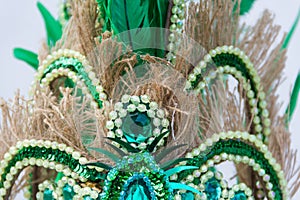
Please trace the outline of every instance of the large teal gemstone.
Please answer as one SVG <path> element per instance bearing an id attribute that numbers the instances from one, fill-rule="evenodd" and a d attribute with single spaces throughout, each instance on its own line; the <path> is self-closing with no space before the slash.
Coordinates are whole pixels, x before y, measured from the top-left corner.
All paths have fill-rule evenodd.
<path id="1" fill-rule="evenodd" d="M 143 185 L 139 184 L 139 181 L 137 181 L 131 185 L 128 189 L 127 194 L 125 199 L 128 200 L 150 200 L 149 195 L 147 195 L 145 189 Z"/>
<path id="2" fill-rule="evenodd" d="M 46 189 L 44 192 L 44 200 L 54 200 L 53 195 L 52 196 L 53 191 L 49 189 Z"/>
<path id="3" fill-rule="evenodd" d="M 71 199 L 69 200 L 73 199 L 73 197 L 75 194 L 73 190 L 73 187 L 69 186 L 71 185 L 66 184 L 63 188 L 63 196 L 65 200 L 67 200 Z"/>
<path id="4" fill-rule="evenodd" d="M 128 113 L 128 114 L 125 118 L 124 122 L 121 128 L 122 128 L 123 133 L 126 138 L 128 142 L 141 143 L 148 139 L 152 134 L 152 129 L 151 118 L 148 117 L 146 112 L 140 112 L 136 111 L 132 113 Z"/>
<path id="5" fill-rule="evenodd" d="M 205 192 L 207 196 L 207 199 L 212 200 L 218 200 L 221 196 L 222 189 L 220 183 L 217 179 L 213 178 L 212 178 L 206 182 L 205 185 Z"/>
<path id="6" fill-rule="evenodd" d="M 247 197 L 244 192 L 240 191 L 240 192 L 235 193 L 234 197 L 230 199 L 233 200 L 247 200 Z"/>

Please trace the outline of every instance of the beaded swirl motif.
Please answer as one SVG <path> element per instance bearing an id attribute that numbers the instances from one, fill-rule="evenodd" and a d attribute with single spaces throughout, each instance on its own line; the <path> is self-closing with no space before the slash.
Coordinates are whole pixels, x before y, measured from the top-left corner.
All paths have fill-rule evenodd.
<path id="1" fill-rule="evenodd" d="M 30 140 L 20 141 L 6 153 L 1 163 L 0 174 L 0 198 L 6 198 L 9 193 L 14 181 L 22 170 L 28 166 L 34 166 L 54 170 L 62 176 L 55 182 L 48 180 L 40 184 L 36 199 L 135 199 L 142 196 L 147 199 L 254 199 L 251 189 L 242 183 L 229 187 L 219 171 L 215 170 L 216 165 L 224 161 L 231 161 L 237 164 L 242 163 L 253 169 L 261 179 L 266 191 L 262 196 L 271 199 L 287 199 L 286 181 L 280 166 L 273 157 L 266 144 L 268 135 L 270 134 L 268 113 L 260 80 L 253 66 L 243 52 L 236 48 L 224 46 L 211 51 L 189 76 L 186 85 L 186 90 L 198 93 L 218 74 L 231 74 L 242 83 L 247 93 L 248 102 L 254 117 L 254 135 L 246 132 L 224 132 L 214 135 L 199 146 L 187 153 L 185 157 L 163 163 L 159 163 L 169 148 L 157 155 L 152 155 L 162 145 L 169 133 L 169 123 L 163 110 L 146 95 L 138 96 L 123 95 L 121 102 L 115 103 L 114 110 L 109 113 L 109 120 L 106 125 L 111 145 L 120 155 L 113 155 L 102 150 L 99 152 L 109 155 L 116 164 L 112 166 L 99 162 L 91 163 L 78 152 L 64 144 L 59 144 L 54 141 Z M 67 77 L 82 88 L 84 94 L 90 98 L 93 106 L 97 109 L 102 108 L 107 98 L 99 81 L 86 60 L 85 57 L 76 52 L 68 50 L 60 50 L 47 58 L 42 64 L 37 75 L 37 82 L 44 88 L 48 87 L 56 78 Z M 217 67 L 215 71 L 205 67 L 213 63 Z"/>

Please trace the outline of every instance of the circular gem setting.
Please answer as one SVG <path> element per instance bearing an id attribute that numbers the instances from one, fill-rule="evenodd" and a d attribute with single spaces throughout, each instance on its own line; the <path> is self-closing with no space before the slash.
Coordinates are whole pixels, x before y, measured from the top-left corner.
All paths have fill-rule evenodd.
<path id="1" fill-rule="evenodd" d="M 111 138 L 115 138 L 119 139 L 128 143 L 133 147 L 143 151 L 158 137 L 162 134 L 165 134 L 163 138 L 167 137 L 169 134 L 169 121 L 165 117 L 165 113 L 162 109 L 161 110 L 156 102 L 151 102 L 149 97 L 146 95 L 137 96 L 123 95 L 121 99 L 121 102 L 117 102 L 114 107 L 114 110 L 109 113 L 109 120 L 106 124 L 106 128 L 109 130 L 107 136 Z M 162 146 L 164 143 L 164 139 L 161 139 L 157 146 Z"/>

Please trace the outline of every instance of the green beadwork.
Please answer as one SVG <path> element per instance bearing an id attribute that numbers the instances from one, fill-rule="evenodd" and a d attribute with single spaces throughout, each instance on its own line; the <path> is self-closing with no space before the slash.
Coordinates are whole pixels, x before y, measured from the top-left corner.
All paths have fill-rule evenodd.
<path id="1" fill-rule="evenodd" d="M 74 58 L 65 57 L 61 57 L 49 65 L 46 70 L 45 70 L 41 79 L 42 80 L 47 74 L 52 72 L 55 69 L 63 68 L 67 68 L 79 75 L 84 82 L 89 90 L 89 91 L 94 99 L 98 104 L 99 108 L 101 108 L 103 107 L 103 103 L 100 99 L 99 97 L 99 93 L 97 92 L 96 87 L 97 86 L 93 85 L 92 81 L 89 77 L 83 66 L 83 65 L 78 59 Z"/>
<path id="2" fill-rule="evenodd" d="M 214 69 L 214 67 L 221 68 L 219 67 L 229 66 L 234 68 L 241 73 L 242 77 L 249 81 L 250 86 L 253 91 L 253 95 L 252 99 L 257 99 L 258 101 L 257 106 L 264 103 L 263 98 L 259 97 L 260 89 L 260 85 L 255 82 L 256 78 L 257 80 L 256 74 L 249 70 L 249 67 L 240 56 L 233 53 L 227 52 L 221 52 L 223 53 L 218 53 L 212 56 L 208 54 L 210 58 L 211 56 L 211 61 L 207 61 L 206 66 L 205 68 L 201 69 L 201 73 L 197 74 L 191 74 L 194 78 L 188 83 L 191 85 L 191 89 L 193 89 L 197 88 L 197 87 L 201 81 L 205 80 L 208 76 L 204 75 L 209 73 L 209 71 Z M 261 109 L 257 108 L 258 113 L 256 114 L 260 117 L 260 122 L 259 127 L 256 128 L 254 125 L 253 128 L 259 135 L 262 132 L 267 131 L 268 127 L 269 126 L 262 122 L 266 119 L 269 121 L 267 114 L 264 114 L 264 112 L 268 112 L 264 109 Z M 267 136 L 268 135 L 262 135 L 262 139 L 264 142 Z M 203 81 L 206 82 L 208 81 Z M 263 127 L 264 129 L 261 128 Z"/>
<path id="3" fill-rule="evenodd" d="M 92 181 L 99 181 L 104 179 L 104 177 L 105 176 L 93 169 L 91 169 L 84 165 L 81 165 L 78 160 L 74 159 L 71 155 L 61 151 L 57 149 L 53 149 L 44 147 L 23 147 L 9 162 L 7 167 L 4 169 L 4 173 L 2 175 L 0 183 L 0 188 L 4 187 L 3 186 L 3 182 L 6 178 L 6 173 L 7 175 L 10 171 L 11 167 L 15 166 L 15 164 L 19 161 L 21 161 L 26 158 L 28 159 L 31 158 L 41 159 L 51 161 L 57 162 L 69 167 L 72 170 L 78 173 L 79 175 L 84 177 Z"/>
<path id="4" fill-rule="evenodd" d="M 138 153 L 126 156 L 108 173 L 104 188 L 104 193 L 102 193 L 103 200 L 108 199 L 123 199 L 125 200 L 136 199 L 136 197 L 141 197 L 141 199 L 152 199 L 156 196 L 160 199 L 168 199 L 171 194 L 169 190 L 168 183 L 168 179 L 164 173 L 159 167 L 156 163 L 153 157 L 150 153 L 146 152 L 142 153 Z"/>
<path id="5" fill-rule="evenodd" d="M 192 160 L 187 162 L 187 165 L 196 166 L 200 167 L 205 164 L 208 160 L 213 158 L 213 157 L 222 154 L 220 153 L 225 153 L 234 155 L 245 156 L 252 158 L 259 164 L 261 168 L 265 170 L 266 174 L 270 174 L 270 181 L 273 185 L 273 189 L 272 189 L 275 193 L 275 197 L 274 199 L 278 200 L 282 200 L 282 192 L 280 187 L 279 180 L 278 176 L 275 170 L 272 166 L 264 156 L 264 154 L 252 146 L 244 142 L 239 140 L 230 139 L 228 140 L 220 140 L 216 143 L 210 148 L 205 151 L 200 153 L 199 157 L 194 157 Z M 178 179 L 180 181 L 192 173 L 192 169 L 178 174 Z"/>
<path id="6" fill-rule="evenodd" d="M 106 122 L 106 127 L 109 131 L 108 136 L 114 139 L 114 141 L 118 140 L 125 141 L 126 145 L 120 145 L 128 151 L 132 152 L 145 151 L 156 151 L 158 147 L 164 145 L 165 139 L 169 134 L 169 121 L 165 117 L 164 111 L 158 108 L 158 104 L 155 102 L 151 102 L 149 97 L 147 95 L 137 96 L 123 95 L 120 102 L 115 103 L 114 110 L 109 113 L 110 120 Z"/>
<path id="7" fill-rule="evenodd" d="M 218 54 L 214 57 L 212 57 L 213 63 L 214 64 L 218 67 L 227 65 L 235 67 L 237 70 L 241 72 L 243 77 L 250 81 L 251 88 L 254 88 L 256 95 L 259 91 L 254 82 L 254 76 L 250 74 L 251 73 L 247 70 L 246 63 L 238 56 L 233 54 L 227 53 L 220 53 L 222 54 Z"/>
<path id="8" fill-rule="evenodd" d="M 256 94 L 258 93 L 258 89 L 256 86 L 256 85 L 253 80 L 254 78 L 249 72 L 247 69 L 246 64 L 240 57 L 234 54 L 228 53 L 221 53 L 212 57 L 212 62 L 208 63 L 207 65 L 215 66 L 218 67 L 222 67 L 227 65 L 230 66 L 234 67 L 239 71 L 241 72 L 243 77 L 250 81 L 251 88 L 254 88 Z M 207 72 L 207 68 L 204 68 L 201 74 L 197 75 L 196 80 L 191 82 L 192 87 L 195 88 L 198 84 L 200 80 L 202 80 L 203 73 L 205 73 L 205 69 Z"/>

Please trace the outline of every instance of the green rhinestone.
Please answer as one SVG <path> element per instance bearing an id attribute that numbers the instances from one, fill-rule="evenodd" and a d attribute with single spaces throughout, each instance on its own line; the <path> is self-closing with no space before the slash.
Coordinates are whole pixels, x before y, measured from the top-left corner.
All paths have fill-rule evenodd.
<path id="1" fill-rule="evenodd" d="M 53 195 L 52 196 L 53 191 L 47 188 L 44 192 L 44 196 L 43 199 L 46 200 L 54 200 Z"/>
<path id="2" fill-rule="evenodd" d="M 205 192 L 207 195 L 208 199 L 213 200 L 218 200 L 221 196 L 222 189 L 219 181 L 214 178 L 213 178 L 209 180 L 205 183 Z"/>
<path id="3" fill-rule="evenodd" d="M 137 112 L 130 113 L 126 116 L 123 124 L 121 128 L 126 138 L 129 142 L 141 143 L 145 141 L 148 138 L 152 136 L 152 129 L 151 118 L 148 117 L 146 112 L 141 112 L 135 111 Z"/>
<path id="4" fill-rule="evenodd" d="M 238 192 L 236 193 L 235 194 L 233 198 L 230 199 L 233 200 L 247 200 L 247 197 L 244 192 Z"/>
<path id="5" fill-rule="evenodd" d="M 72 187 L 70 185 L 66 184 L 63 188 L 63 195 L 64 199 L 73 199 L 73 197 L 75 194 Z"/>
<path id="6" fill-rule="evenodd" d="M 145 191 L 146 188 L 139 182 L 141 181 L 136 181 L 135 183 L 131 185 L 127 192 L 125 200 L 149 200 L 151 199 L 148 191 L 147 190 Z"/>

